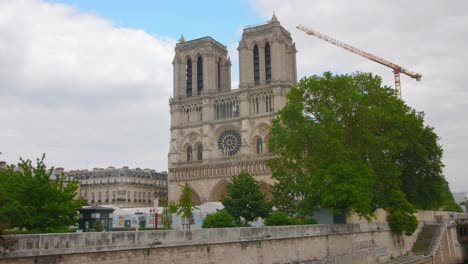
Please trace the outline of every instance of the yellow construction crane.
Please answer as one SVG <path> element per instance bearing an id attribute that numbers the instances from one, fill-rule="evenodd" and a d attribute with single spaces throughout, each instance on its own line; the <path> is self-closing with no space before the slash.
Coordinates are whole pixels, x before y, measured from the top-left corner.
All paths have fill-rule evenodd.
<path id="1" fill-rule="evenodd" d="M 395 80 L 395 88 L 400 98 L 402 97 L 401 88 L 400 77 L 400 73 L 405 74 L 419 81 L 421 80 L 423 74 L 416 73 L 406 69 L 396 64 L 383 59 L 379 57 L 344 43 L 333 38 L 301 25 L 296 28 L 303 31 L 309 35 L 311 35 L 352 52 L 363 57 L 371 60 L 393 69 L 394 76 Z"/>

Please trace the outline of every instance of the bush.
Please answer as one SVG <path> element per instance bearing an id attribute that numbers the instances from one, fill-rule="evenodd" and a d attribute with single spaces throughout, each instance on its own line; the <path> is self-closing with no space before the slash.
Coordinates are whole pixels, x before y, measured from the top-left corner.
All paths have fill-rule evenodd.
<path id="1" fill-rule="evenodd" d="M 217 228 L 234 227 L 236 226 L 234 220 L 233 216 L 227 212 L 223 210 L 222 210 L 213 214 L 207 215 L 204 220 L 203 223 L 202 228 Z"/>
<path id="2" fill-rule="evenodd" d="M 289 217 L 286 213 L 278 211 L 274 211 L 276 212 L 271 213 L 268 217 L 264 219 L 264 224 L 268 226 L 272 226 L 291 225 L 297 225 L 298 223 L 298 221 L 296 219 Z"/>
<path id="3" fill-rule="evenodd" d="M 302 220 L 302 222 L 301 220 L 299 224 L 304 225 L 310 225 L 317 224 L 317 222 L 315 218 L 306 218 Z"/>

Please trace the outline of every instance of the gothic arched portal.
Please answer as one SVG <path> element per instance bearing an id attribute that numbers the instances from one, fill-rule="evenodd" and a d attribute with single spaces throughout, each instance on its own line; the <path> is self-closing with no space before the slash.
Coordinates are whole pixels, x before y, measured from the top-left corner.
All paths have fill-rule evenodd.
<path id="1" fill-rule="evenodd" d="M 196 191 L 192 189 L 191 188 L 191 193 L 192 203 L 194 206 L 201 205 L 201 201 L 200 197 Z"/>
<path id="2" fill-rule="evenodd" d="M 264 181 L 262 180 L 263 181 L 259 181 L 258 184 L 260 188 L 260 191 L 265 194 L 268 201 L 271 201 L 273 198 L 273 196 L 271 192 L 271 186 Z"/>
<path id="3" fill-rule="evenodd" d="M 214 186 L 209 197 L 209 202 L 217 202 L 221 201 L 222 198 L 227 196 L 228 193 L 227 186 L 229 182 L 225 179 L 222 179 Z"/>

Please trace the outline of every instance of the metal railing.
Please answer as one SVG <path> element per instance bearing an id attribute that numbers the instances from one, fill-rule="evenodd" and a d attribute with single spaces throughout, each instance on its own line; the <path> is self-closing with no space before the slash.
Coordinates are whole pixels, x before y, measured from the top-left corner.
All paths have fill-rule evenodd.
<path id="1" fill-rule="evenodd" d="M 437 251 L 440 246 L 442 238 L 446 230 L 446 225 L 444 224 L 439 225 L 439 226 L 437 231 L 431 242 L 429 249 L 428 256 L 435 256 Z"/>
<path id="2" fill-rule="evenodd" d="M 440 223 L 442 224 L 437 225 L 437 229 L 433 237 L 432 238 L 428 248 L 426 250 L 418 252 L 413 252 L 413 255 L 424 256 L 435 256 L 436 253 L 440 245 L 441 240 L 444 234 L 446 229 L 446 225 L 444 223 Z"/>

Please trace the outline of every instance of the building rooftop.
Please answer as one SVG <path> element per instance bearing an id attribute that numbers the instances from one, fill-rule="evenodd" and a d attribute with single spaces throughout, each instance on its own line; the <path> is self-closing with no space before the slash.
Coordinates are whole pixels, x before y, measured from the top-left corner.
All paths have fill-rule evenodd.
<path id="1" fill-rule="evenodd" d="M 223 49 L 226 49 L 226 46 L 222 44 L 214 39 L 212 37 L 208 36 L 203 37 L 187 41 L 183 38 L 183 35 L 176 45 L 176 49 L 188 47 L 204 43 L 209 42 L 207 43 L 211 43 Z"/>
<path id="2" fill-rule="evenodd" d="M 167 172 L 156 172 L 155 170 L 147 169 L 141 170 L 143 169 L 137 168 L 133 169 L 129 169 L 127 165 L 121 168 L 109 167 L 105 169 L 103 168 L 95 168 L 91 171 L 87 170 L 72 170 L 65 173 L 79 180 L 84 179 L 109 178 L 122 177 L 145 178 L 150 179 L 167 180 Z"/>

